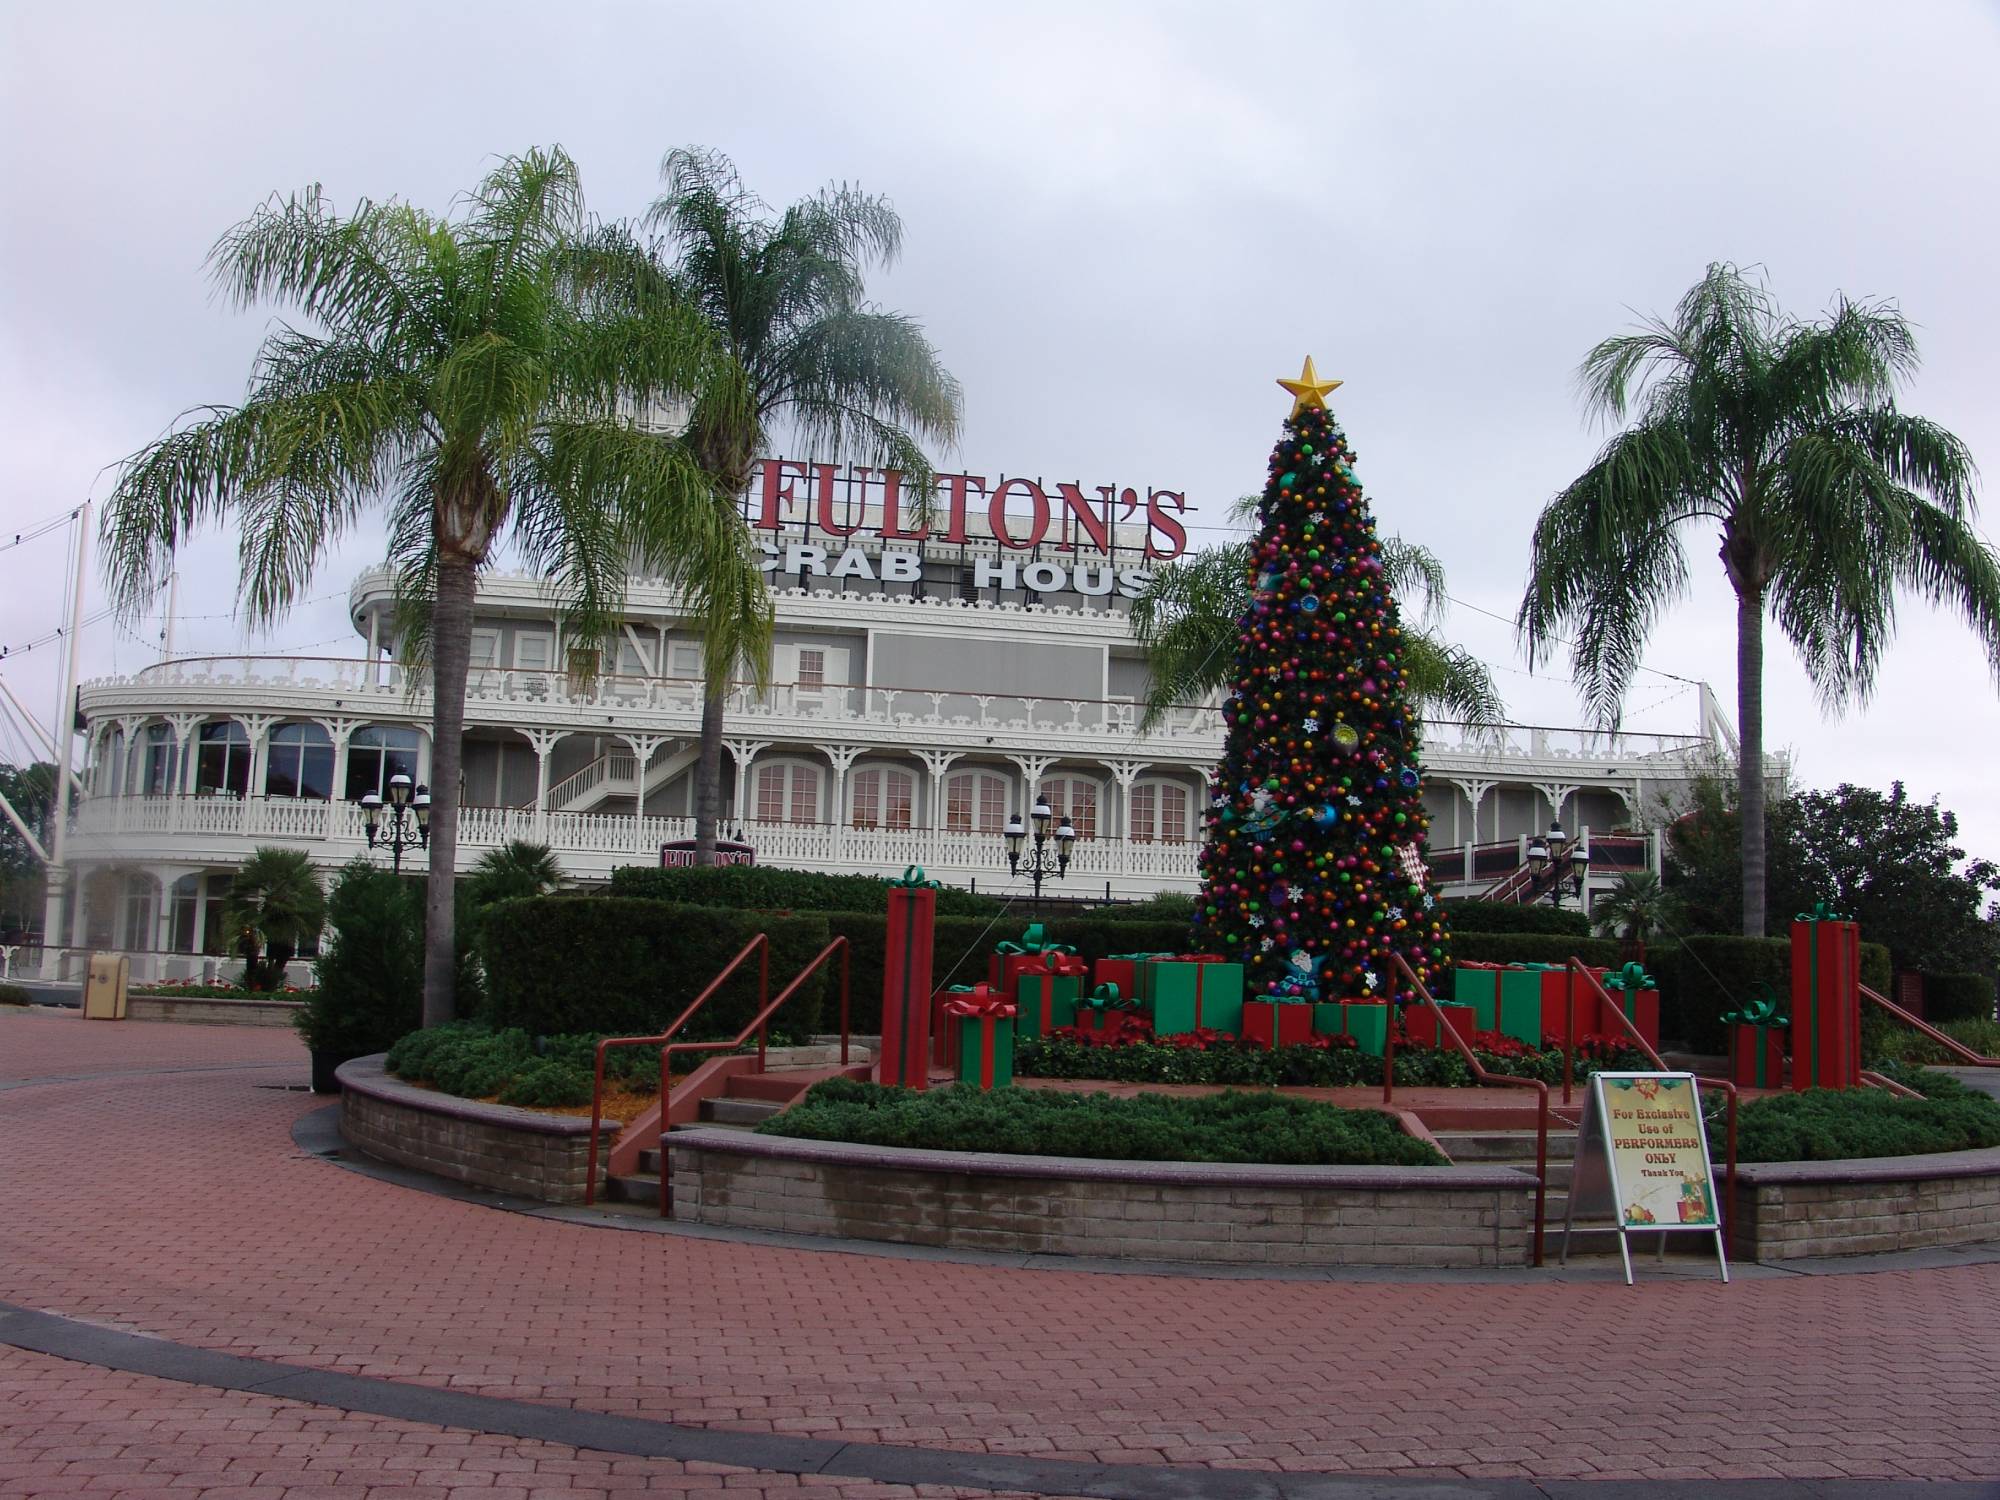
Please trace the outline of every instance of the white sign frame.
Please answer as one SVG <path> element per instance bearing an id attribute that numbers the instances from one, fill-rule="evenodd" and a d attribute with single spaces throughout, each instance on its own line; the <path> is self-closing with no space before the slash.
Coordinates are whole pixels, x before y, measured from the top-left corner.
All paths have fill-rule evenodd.
<path id="1" fill-rule="evenodd" d="M 1722 1201 L 1717 1191 L 1696 1075 L 1686 1072 L 1598 1072 L 1592 1076 L 1581 1123 L 1567 1204 L 1559 1264 L 1567 1266 L 1571 1233 L 1617 1233 L 1626 1284 L 1635 1284 L 1629 1240 L 1633 1234 L 1658 1233 L 1657 1260 L 1664 1261 L 1667 1234 L 1679 1232 L 1712 1235 L 1721 1282 L 1727 1285 L 1730 1278 L 1722 1232 Z M 1623 1206 L 1632 1195 L 1620 1181 L 1609 1125 L 1609 1108 L 1604 1092 L 1605 1081 L 1637 1081 L 1647 1079 L 1684 1081 L 1690 1093 L 1710 1203 L 1716 1205 L 1715 1221 L 1706 1225 L 1659 1224 L 1635 1228 L 1625 1223 Z M 1589 1216 L 1608 1213 L 1611 1223 L 1576 1225 L 1580 1200 Z"/>

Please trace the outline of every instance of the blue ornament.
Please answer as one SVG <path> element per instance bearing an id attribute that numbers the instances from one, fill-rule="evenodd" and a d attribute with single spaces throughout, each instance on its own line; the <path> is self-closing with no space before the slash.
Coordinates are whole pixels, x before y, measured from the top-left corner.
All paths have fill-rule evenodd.
<path id="1" fill-rule="evenodd" d="M 1406 789 L 1414 790 L 1420 786 L 1421 779 L 1419 774 L 1414 768 L 1404 767 L 1399 773 L 1400 784 Z"/>
<path id="2" fill-rule="evenodd" d="M 1309 614 L 1317 611 L 1320 606 L 1320 599 L 1315 595 L 1307 594 L 1300 600 L 1299 607 L 1302 611 Z"/>
<path id="3" fill-rule="evenodd" d="M 1329 804 L 1320 806 L 1313 814 L 1314 821 L 1320 828 L 1331 828 L 1339 822 L 1340 816 L 1339 809 Z"/>

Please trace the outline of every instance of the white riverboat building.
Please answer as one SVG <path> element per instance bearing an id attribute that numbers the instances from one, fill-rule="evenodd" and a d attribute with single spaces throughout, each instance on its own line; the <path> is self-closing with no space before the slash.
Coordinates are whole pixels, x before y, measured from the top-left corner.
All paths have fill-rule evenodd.
<path id="1" fill-rule="evenodd" d="M 1181 496 L 948 475 L 930 527 L 908 525 L 879 472 L 765 462 L 745 513 L 760 533 L 777 612 L 771 682 L 733 684 L 725 720 L 724 821 L 760 862 L 827 872 L 897 874 L 913 863 L 952 885 L 1009 889 L 1001 827 L 1039 792 L 1078 832 L 1062 895 L 1122 898 L 1193 888 L 1205 777 L 1222 750 L 1222 716 L 1213 704 L 1178 708 L 1151 734 L 1138 729 L 1146 672 L 1125 615 L 1148 570 L 1184 546 Z M 344 657 L 185 657 L 82 686 L 78 711 L 88 753 L 71 842 L 60 948 L 134 953 L 134 979 L 200 977 L 224 950 L 218 918 L 232 869 L 260 845 L 299 847 L 328 870 L 369 852 L 359 800 L 399 774 L 429 781 L 429 687 L 395 664 L 393 580 L 378 569 L 355 578 L 348 596 L 356 649 Z M 634 577 L 611 640 L 565 640 L 541 579 L 495 571 L 479 586 L 464 739 L 460 868 L 511 838 L 548 843 L 572 879 L 600 883 L 617 867 L 686 857 L 701 696 L 701 640 L 670 588 Z M 1660 858 L 1646 809 L 1730 737 L 1705 690 L 1702 723 L 1687 735 L 1615 734 L 1509 725 L 1495 734 L 1430 723 L 1425 747 L 1432 867 L 1446 895 L 1547 896 L 1527 866 L 1528 842 L 1557 823 L 1588 856 L 1587 892 Z"/>

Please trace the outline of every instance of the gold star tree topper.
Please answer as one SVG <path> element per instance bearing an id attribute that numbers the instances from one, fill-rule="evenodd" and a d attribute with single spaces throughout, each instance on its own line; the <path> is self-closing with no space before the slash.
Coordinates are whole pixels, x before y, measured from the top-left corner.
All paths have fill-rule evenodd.
<path id="1" fill-rule="evenodd" d="M 1295 418 L 1308 407 L 1325 408 L 1325 396 L 1344 383 L 1340 380 L 1318 380 L 1312 359 L 1309 355 L 1305 360 L 1302 372 L 1297 380 L 1277 379 L 1277 383 L 1296 398 L 1287 419 Z"/>

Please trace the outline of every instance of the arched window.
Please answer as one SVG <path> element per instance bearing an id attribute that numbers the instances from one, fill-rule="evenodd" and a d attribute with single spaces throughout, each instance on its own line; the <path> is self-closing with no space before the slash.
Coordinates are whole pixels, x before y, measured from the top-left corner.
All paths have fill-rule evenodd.
<path id="1" fill-rule="evenodd" d="M 99 757 L 95 764 L 94 792 L 101 796 L 117 795 L 122 791 L 120 769 L 125 753 L 125 737 L 122 728 L 114 725 L 106 729 L 100 747 Z"/>
<path id="2" fill-rule="evenodd" d="M 756 822 L 811 824 L 819 821 L 821 775 L 819 768 L 805 762 L 764 762 L 756 767 L 754 805 Z"/>
<path id="3" fill-rule="evenodd" d="M 344 797 L 351 802 L 372 791 L 386 800 L 389 778 L 397 774 L 408 775 L 414 784 L 417 778 L 417 760 L 420 737 L 416 730 L 402 727 L 370 725 L 355 731 L 350 740 Z"/>
<path id="4" fill-rule="evenodd" d="M 945 782 L 945 807 L 944 826 L 947 831 L 963 833 L 1000 834 L 1007 820 L 1008 779 L 995 772 L 968 770 L 951 775 Z"/>
<path id="5" fill-rule="evenodd" d="M 850 794 L 852 827 L 906 829 L 913 827 L 915 779 L 911 772 L 885 767 L 870 767 L 853 774 Z"/>
<path id="6" fill-rule="evenodd" d="M 143 737 L 135 741 L 134 752 L 139 764 L 140 777 L 137 790 L 147 796 L 171 795 L 179 790 L 179 764 L 178 747 L 172 727 L 164 723 L 155 723 L 146 727 Z"/>
<path id="7" fill-rule="evenodd" d="M 1190 795 L 1187 786 L 1170 781 L 1142 779 L 1133 786 L 1130 797 L 1129 837 L 1135 842 L 1185 843 L 1191 840 L 1189 816 Z"/>
<path id="8" fill-rule="evenodd" d="M 331 796 L 334 754 L 331 737 L 322 726 L 312 723 L 284 723 L 273 728 L 270 734 L 264 795 L 324 800 Z"/>
<path id="9" fill-rule="evenodd" d="M 1079 777 L 1046 778 L 1040 783 L 1038 794 L 1050 807 L 1058 824 L 1065 812 L 1070 818 L 1079 839 L 1094 839 L 1097 829 L 1098 783 Z"/>
<path id="10" fill-rule="evenodd" d="M 206 793 L 225 793 L 241 797 L 247 793 L 251 755 L 249 737 L 243 726 L 233 719 L 209 721 L 199 727 L 196 754 L 196 791 Z"/>

